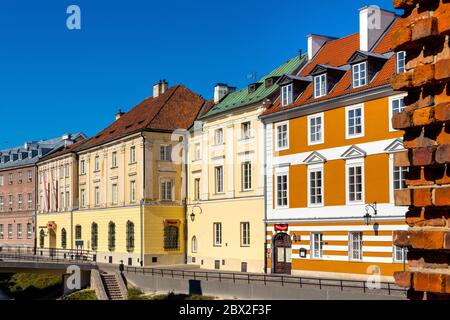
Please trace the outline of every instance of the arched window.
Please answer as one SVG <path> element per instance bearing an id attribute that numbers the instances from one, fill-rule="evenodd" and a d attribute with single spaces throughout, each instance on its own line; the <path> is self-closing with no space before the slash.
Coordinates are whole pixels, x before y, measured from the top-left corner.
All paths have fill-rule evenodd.
<path id="1" fill-rule="evenodd" d="M 130 221 L 127 222 L 126 231 L 127 250 L 129 252 L 133 252 L 134 250 L 134 223 Z"/>
<path id="2" fill-rule="evenodd" d="M 115 223 L 111 222 L 109 223 L 108 234 L 108 243 L 109 251 L 114 251 L 115 249 Z"/>
<path id="3" fill-rule="evenodd" d="M 164 246 L 165 250 L 178 250 L 179 248 L 179 228 L 175 226 L 166 226 L 164 230 Z"/>
<path id="4" fill-rule="evenodd" d="M 91 226 L 91 249 L 95 251 L 97 250 L 98 246 L 98 227 L 97 223 L 93 222 Z"/>
<path id="5" fill-rule="evenodd" d="M 45 234 L 44 230 L 41 229 L 40 234 L 39 240 L 40 248 L 44 248 L 45 242 Z"/>
<path id="6" fill-rule="evenodd" d="M 64 249 L 66 249 L 67 245 L 67 233 L 65 228 L 64 227 L 61 231 L 61 247 Z"/>
<path id="7" fill-rule="evenodd" d="M 196 236 L 193 236 L 191 242 L 191 249 L 192 253 L 197 253 L 197 240 Z"/>
<path id="8" fill-rule="evenodd" d="M 81 225 L 76 225 L 75 228 L 75 239 L 77 240 L 81 240 L 82 238 L 82 229 Z"/>

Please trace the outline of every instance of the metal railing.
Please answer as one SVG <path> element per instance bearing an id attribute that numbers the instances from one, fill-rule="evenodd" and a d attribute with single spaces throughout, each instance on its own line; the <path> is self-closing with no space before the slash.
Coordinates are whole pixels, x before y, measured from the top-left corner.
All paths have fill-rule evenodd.
<path id="1" fill-rule="evenodd" d="M 68 249 L 45 248 L 23 247 L 15 247 L 11 246 L 1 247 L 0 245 L 0 259 L 7 260 L 30 261 L 37 262 L 35 261 L 46 262 L 60 263 L 83 264 L 87 264 L 96 265 L 96 254 L 88 251 L 80 251 Z"/>
<path id="2" fill-rule="evenodd" d="M 389 295 L 406 296 L 407 290 L 397 286 L 393 283 L 389 282 L 381 282 L 377 283 L 377 287 L 373 288 L 367 281 L 357 280 L 324 279 L 320 278 L 300 277 L 286 275 L 264 274 L 237 273 L 229 272 L 203 271 L 198 271 L 178 269 L 146 268 L 126 266 L 125 272 L 144 275 L 165 277 L 175 279 L 203 280 L 212 281 L 253 284 L 262 284 L 266 285 L 275 284 L 286 286 L 302 288 L 314 288 L 322 290 L 331 289 L 342 291 L 360 291 L 365 294 L 368 293 Z"/>

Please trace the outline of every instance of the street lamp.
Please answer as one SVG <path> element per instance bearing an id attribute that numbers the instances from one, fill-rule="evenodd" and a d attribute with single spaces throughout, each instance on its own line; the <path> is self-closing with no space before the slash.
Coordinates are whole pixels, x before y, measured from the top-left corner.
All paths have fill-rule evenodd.
<path id="1" fill-rule="evenodd" d="M 200 206 L 199 205 L 195 205 L 192 207 L 192 211 L 190 215 L 191 221 L 193 222 L 195 221 L 196 213 L 195 215 L 195 210 L 197 207 L 200 211 L 199 214 L 203 213 L 202 212 L 202 210 Z"/>
<path id="2" fill-rule="evenodd" d="M 365 207 L 366 214 L 363 217 L 365 221 L 366 225 L 370 225 L 372 218 L 377 215 L 378 211 L 377 210 L 377 204 L 376 202 L 373 204 L 367 204 Z M 370 210 L 374 211 L 373 212 L 373 217 L 370 213 Z"/>

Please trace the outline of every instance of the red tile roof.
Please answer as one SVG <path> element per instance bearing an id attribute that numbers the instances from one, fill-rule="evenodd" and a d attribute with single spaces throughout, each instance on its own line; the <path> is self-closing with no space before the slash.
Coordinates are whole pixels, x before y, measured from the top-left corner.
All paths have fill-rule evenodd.
<path id="1" fill-rule="evenodd" d="M 367 86 L 356 88 L 352 88 L 352 69 L 348 70 L 326 96 L 319 98 L 313 98 L 313 83 L 310 83 L 293 104 L 282 107 L 279 99 L 261 115 L 264 117 L 285 110 L 306 106 L 312 103 L 331 99 L 389 84 L 391 77 L 396 73 L 396 60 L 394 54 L 384 65 L 378 73 Z M 351 56 L 359 49 L 359 32 L 340 39 L 330 41 L 326 43 L 307 66 L 299 72 L 299 76 L 307 77 L 316 65 L 321 64 L 337 67 L 346 65 Z M 383 54 L 391 51 L 391 34 L 401 25 L 398 18 L 387 31 L 375 46 L 373 53 Z"/>
<path id="2" fill-rule="evenodd" d="M 182 85 L 176 85 L 157 98 L 150 97 L 139 104 L 123 115 L 115 122 L 82 145 L 77 150 L 79 151 L 84 150 L 142 131 L 159 131 L 170 132 L 179 129 L 187 129 L 193 124 L 205 102 L 203 98 Z"/>

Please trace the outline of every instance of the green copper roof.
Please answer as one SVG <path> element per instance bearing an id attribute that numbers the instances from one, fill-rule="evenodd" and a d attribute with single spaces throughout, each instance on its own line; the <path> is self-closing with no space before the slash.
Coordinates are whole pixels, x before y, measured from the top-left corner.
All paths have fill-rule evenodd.
<path id="1" fill-rule="evenodd" d="M 205 118 L 216 115 L 220 113 L 226 112 L 245 106 L 262 101 L 272 95 L 279 87 L 276 83 L 267 89 L 265 86 L 265 79 L 272 77 L 280 77 L 286 74 L 290 74 L 301 65 L 306 58 L 306 54 L 302 56 L 297 56 L 289 60 L 255 83 L 259 84 L 259 86 L 255 92 L 249 93 L 248 86 L 238 91 L 229 94 L 220 102 L 201 118 Z"/>

